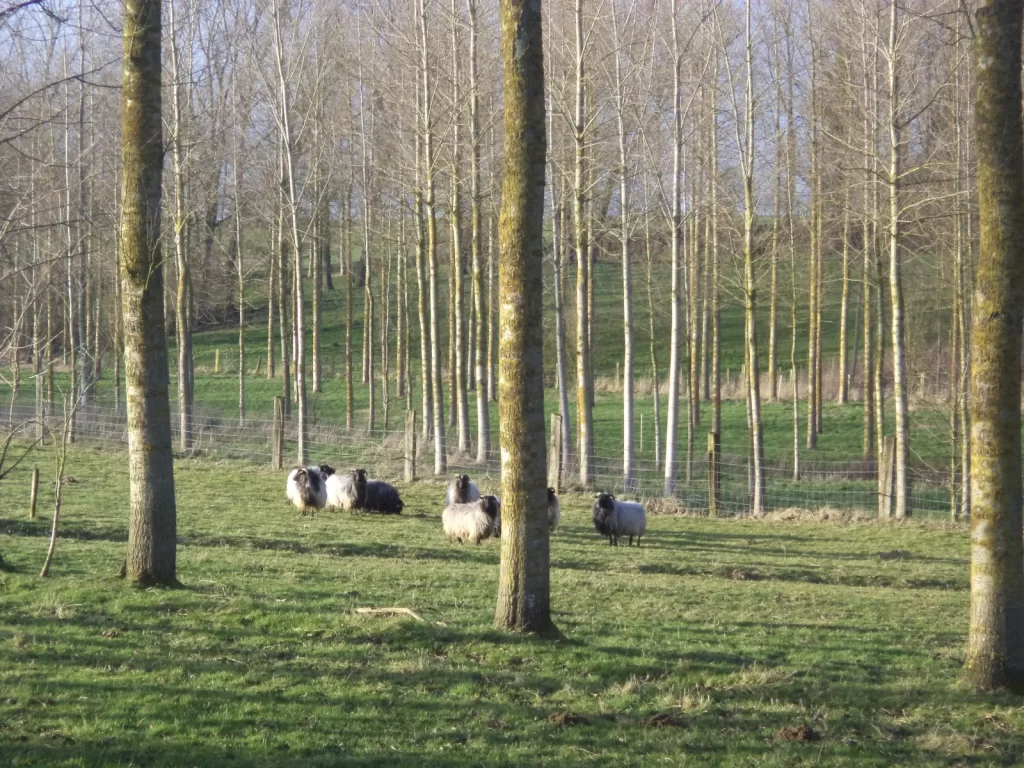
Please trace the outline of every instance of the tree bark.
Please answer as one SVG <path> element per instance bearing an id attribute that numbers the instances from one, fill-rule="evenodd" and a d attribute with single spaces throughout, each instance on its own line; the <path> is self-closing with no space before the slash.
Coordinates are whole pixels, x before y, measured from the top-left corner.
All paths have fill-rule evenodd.
<path id="1" fill-rule="evenodd" d="M 1022 539 L 1021 370 L 1022 322 L 1024 318 L 1024 193 L 1021 100 L 1021 29 L 1024 4 L 1019 0 L 987 0 L 976 10 L 974 51 L 976 80 L 975 102 L 976 144 L 981 247 L 977 270 L 972 343 L 971 421 L 972 425 L 971 616 L 964 675 L 969 684 L 983 691 L 1024 684 L 1024 543 Z"/>
<path id="2" fill-rule="evenodd" d="M 556 635 L 550 614 L 549 548 L 547 521 L 546 443 L 544 422 L 542 289 L 543 229 L 546 142 L 542 32 L 539 0 L 501 0 L 505 151 L 500 227 L 500 418 L 502 442 L 502 538 L 496 622 L 502 628 Z"/>
<path id="3" fill-rule="evenodd" d="M 159 0 L 125 0 L 123 24 L 124 52 L 122 94 L 122 203 L 120 236 L 123 265 L 123 310 L 125 322 L 125 367 L 128 431 L 130 522 L 124 576 L 141 584 L 176 584 L 176 511 L 168 393 L 169 383 L 163 302 L 163 264 L 160 245 L 161 187 L 163 156 L 161 113 L 161 24 Z"/>

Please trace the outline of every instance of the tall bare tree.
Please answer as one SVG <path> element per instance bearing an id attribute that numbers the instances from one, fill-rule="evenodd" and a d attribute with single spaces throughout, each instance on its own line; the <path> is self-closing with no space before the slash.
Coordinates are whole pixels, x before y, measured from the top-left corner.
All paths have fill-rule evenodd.
<path id="1" fill-rule="evenodd" d="M 123 300 L 128 430 L 130 520 L 128 547 L 123 572 L 128 579 L 145 584 L 172 584 L 176 582 L 176 510 L 168 394 L 169 382 L 163 303 L 164 292 L 160 234 L 163 149 L 162 124 L 161 13 L 159 0 L 125 0 L 123 24 L 124 55 L 122 93 L 122 205 L 120 233 L 123 268 Z"/>
<path id="2" fill-rule="evenodd" d="M 988 0 L 980 3 L 974 15 L 975 31 L 974 53 L 976 77 L 975 114 L 981 250 L 977 269 L 972 348 L 971 415 L 974 439 L 972 443 L 973 505 L 971 520 L 971 617 L 964 672 L 967 683 L 984 690 L 1024 684 L 1024 541 L 1022 535 L 1021 354 L 1024 313 L 1024 144 L 1022 140 L 1021 34 L 1024 3 L 1020 0 Z"/>
<path id="3" fill-rule="evenodd" d="M 542 633 L 558 632 L 551 621 L 544 420 L 542 288 L 545 161 L 546 146 L 543 49 L 540 0 L 501 0 L 501 43 L 504 72 L 504 123 L 505 145 L 500 228 L 500 420 L 502 447 L 503 530 L 496 621 L 503 628 Z"/>

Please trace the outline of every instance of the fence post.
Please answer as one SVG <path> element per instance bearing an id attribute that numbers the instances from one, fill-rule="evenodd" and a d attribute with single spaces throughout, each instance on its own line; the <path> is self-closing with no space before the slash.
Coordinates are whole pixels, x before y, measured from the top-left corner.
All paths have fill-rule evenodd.
<path id="1" fill-rule="evenodd" d="M 273 440 L 273 455 L 272 466 L 276 469 L 283 469 L 284 439 L 284 398 L 281 396 L 275 396 L 274 403 Z"/>
<path id="2" fill-rule="evenodd" d="M 416 410 L 408 410 L 406 415 L 405 438 L 404 478 L 406 483 L 413 483 L 416 479 Z"/>
<path id="3" fill-rule="evenodd" d="M 39 467 L 34 467 L 32 472 L 31 483 L 30 504 L 29 519 L 36 519 L 36 514 L 39 478 Z"/>
<path id="4" fill-rule="evenodd" d="M 557 413 L 551 413 L 551 429 L 550 444 L 548 456 L 548 485 L 554 489 L 556 493 L 561 493 L 560 481 L 562 470 L 561 464 L 562 450 L 561 415 Z"/>
<path id="5" fill-rule="evenodd" d="M 220 350 L 218 347 L 215 351 L 215 364 L 214 369 L 215 367 L 214 374 L 220 374 Z"/>
<path id="6" fill-rule="evenodd" d="M 892 518 L 893 508 L 895 441 L 895 437 L 884 437 L 881 461 L 879 468 L 879 489 L 878 514 L 879 518 Z"/>
<path id="7" fill-rule="evenodd" d="M 720 461 L 720 435 L 715 432 L 709 432 L 707 444 L 708 470 L 708 497 L 709 517 L 716 519 L 719 515 L 719 509 L 721 488 Z"/>

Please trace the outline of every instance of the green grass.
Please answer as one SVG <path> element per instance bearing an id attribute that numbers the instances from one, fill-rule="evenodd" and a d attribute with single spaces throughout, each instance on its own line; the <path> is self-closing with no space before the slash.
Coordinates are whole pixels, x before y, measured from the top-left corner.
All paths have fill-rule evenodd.
<path id="1" fill-rule="evenodd" d="M 128 510 L 124 454 L 108 447 L 78 444 L 70 456 L 60 540 L 50 578 L 36 577 L 46 550 L 52 492 L 43 489 L 39 520 L 26 519 L 28 467 L 0 481 L 0 551 L 12 572 L 0 571 L 0 749 L 3 765 L 277 766 L 282 765 L 792 765 L 924 766 L 1020 764 L 1024 711 L 1010 695 L 973 695 L 956 683 L 967 631 L 969 543 L 964 529 L 944 525 L 652 518 L 643 548 L 609 548 L 592 530 L 584 497 L 563 496 L 563 525 L 551 540 L 554 619 L 568 640 L 556 644 L 494 630 L 498 545 L 449 546 L 440 531 L 440 485 L 425 483 L 402 489 L 408 505 L 401 519 L 326 513 L 303 519 L 284 502 L 283 474 L 235 462 L 180 460 L 176 465 L 181 590 L 132 589 L 116 577 L 125 549 Z M 358 606 L 410 607 L 427 621 L 355 614 Z M 782 727 L 808 725 L 823 737 L 816 743 L 789 742 L 777 735 Z M 652 727 L 651 717 L 670 714 L 669 726 Z M 566 713 L 583 719 L 567 726 Z"/>

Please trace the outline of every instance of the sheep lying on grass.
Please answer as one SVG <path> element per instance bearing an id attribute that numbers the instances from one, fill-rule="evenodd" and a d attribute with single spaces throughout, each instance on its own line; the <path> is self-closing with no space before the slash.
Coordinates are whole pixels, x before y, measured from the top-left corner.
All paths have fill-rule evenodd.
<path id="1" fill-rule="evenodd" d="M 328 477 L 326 482 L 327 506 L 334 508 L 340 508 L 351 511 L 360 507 L 365 503 L 367 480 L 365 469 L 353 469 L 343 474 L 334 474 Z"/>
<path id="2" fill-rule="evenodd" d="M 375 512 L 383 514 L 401 514 L 404 504 L 397 489 L 387 482 L 371 479 L 366 481 L 365 498 L 358 508 L 370 512 Z"/>
<path id="3" fill-rule="evenodd" d="M 637 502 L 619 501 L 611 494 L 603 493 L 596 498 L 592 508 L 594 527 L 601 535 L 608 537 L 610 545 L 617 546 L 619 537 L 628 537 L 631 546 L 635 536 L 640 547 L 640 539 L 646 532 L 646 515 L 643 505 Z"/>
<path id="4" fill-rule="evenodd" d="M 292 469 L 289 474 L 286 486 L 286 496 L 304 516 L 308 512 L 313 513 L 317 509 L 322 509 L 327 502 L 326 480 L 334 474 L 334 469 L 325 464 L 315 467 L 297 467 Z"/>
<path id="5" fill-rule="evenodd" d="M 553 488 L 549 487 L 547 490 L 547 495 L 548 503 L 547 510 L 549 534 L 554 533 L 560 523 L 560 507 L 558 499 Z M 501 500 L 499 496 L 497 500 L 499 507 L 499 515 L 495 525 L 495 537 L 500 538 L 501 534 L 502 524 L 500 513 Z"/>
<path id="6" fill-rule="evenodd" d="M 469 475 L 463 474 L 453 478 L 450 482 L 446 491 L 445 502 L 446 507 L 454 503 L 467 503 L 479 500 L 481 496 L 479 489 L 476 483 L 470 480 Z"/>
<path id="7" fill-rule="evenodd" d="M 460 543 L 472 542 L 478 544 L 483 540 L 496 535 L 496 527 L 500 523 L 499 512 L 499 502 L 495 496 L 486 496 L 473 502 L 448 504 L 442 515 L 443 528 L 450 543 L 456 541 Z"/>

